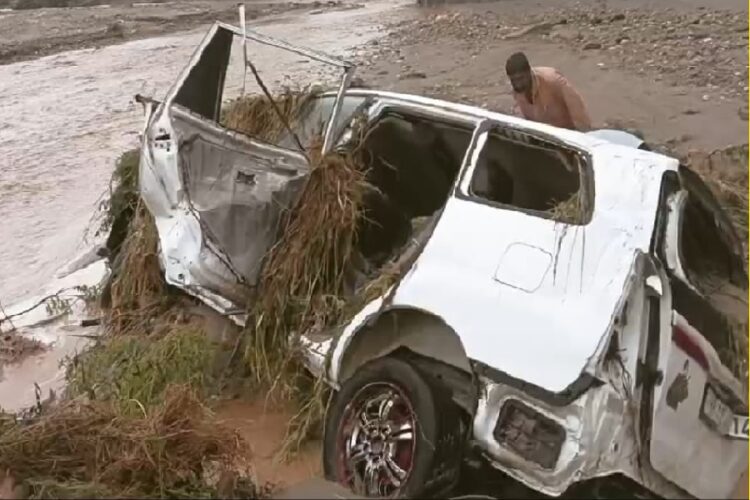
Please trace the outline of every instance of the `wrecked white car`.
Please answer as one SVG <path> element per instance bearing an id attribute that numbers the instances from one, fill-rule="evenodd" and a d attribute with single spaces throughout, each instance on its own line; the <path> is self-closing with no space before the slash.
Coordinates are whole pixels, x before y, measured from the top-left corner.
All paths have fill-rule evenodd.
<path id="1" fill-rule="evenodd" d="M 475 452 L 495 468 L 538 492 L 558 497 L 576 483 L 596 482 L 604 496 L 623 491 L 657 497 L 726 498 L 747 466 L 746 364 L 735 348 L 730 314 L 707 293 L 703 279 L 716 279 L 746 292 L 747 275 L 741 244 L 732 225 L 702 181 L 674 159 L 646 151 L 606 133 L 583 134 L 547 126 L 477 108 L 414 96 L 347 88 L 353 67 L 346 62 L 250 33 L 252 39 L 342 68 L 342 88 L 313 98 L 290 135 L 272 145 L 224 128 L 219 121 L 228 56 L 244 37 L 242 30 L 216 23 L 164 101 L 149 115 L 143 140 L 140 170 L 141 194 L 157 224 L 165 280 L 241 322 L 245 305 L 239 288 L 256 285 L 264 256 L 277 239 L 280 213 L 297 197 L 311 167 L 297 146 L 323 127 L 326 149 L 345 146 L 354 114 L 367 116 L 367 146 L 374 154 L 370 180 L 390 201 L 389 210 L 372 208 L 358 243 L 362 256 L 376 267 L 389 260 L 399 265 L 399 280 L 337 330 L 306 333 L 310 369 L 322 375 L 337 390 L 325 422 L 324 464 L 327 477 L 377 496 L 441 495 L 454 484 L 463 458 Z"/>

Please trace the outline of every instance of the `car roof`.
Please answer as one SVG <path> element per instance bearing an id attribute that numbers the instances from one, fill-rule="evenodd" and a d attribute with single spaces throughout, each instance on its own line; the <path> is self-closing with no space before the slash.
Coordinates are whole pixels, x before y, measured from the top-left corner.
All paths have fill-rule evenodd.
<path id="1" fill-rule="evenodd" d="M 603 143 L 602 138 L 573 130 L 564 129 L 541 123 L 531 121 L 518 117 L 488 110 L 480 107 L 433 98 L 409 94 L 386 91 L 355 88 L 357 89 L 347 89 L 346 95 L 356 97 L 372 97 L 378 99 L 387 100 L 460 114 L 476 120 L 490 120 L 509 125 L 521 130 L 554 139 L 558 139 L 570 144 L 585 148 L 592 148 Z M 327 96 L 336 96 L 334 91 L 323 94 Z"/>

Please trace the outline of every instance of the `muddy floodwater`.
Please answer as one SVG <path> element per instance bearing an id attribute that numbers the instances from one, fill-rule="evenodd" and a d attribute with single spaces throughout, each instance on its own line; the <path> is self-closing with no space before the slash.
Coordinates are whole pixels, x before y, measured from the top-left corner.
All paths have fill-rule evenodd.
<path id="1" fill-rule="evenodd" d="M 92 218 L 100 201 L 105 197 L 114 161 L 122 151 L 136 146 L 143 121 L 140 108 L 132 99 L 136 93 L 162 98 L 205 34 L 205 28 L 176 35 L 135 41 L 109 47 L 68 52 L 31 61 L 0 66 L 0 213 L 3 221 L 0 240 L 0 302 L 5 306 L 37 294 L 69 261 L 92 245 Z M 263 33 L 341 56 L 379 34 L 378 18 L 399 4 L 375 2 L 358 8 L 320 12 L 310 11 L 249 25 Z M 324 78 L 326 74 L 320 65 L 289 55 L 251 45 L 249 51 L 264 78 L 278 85 Z M 229 76 L 229 91 L 237 92 L 241 72 L 236 71 Z"/>

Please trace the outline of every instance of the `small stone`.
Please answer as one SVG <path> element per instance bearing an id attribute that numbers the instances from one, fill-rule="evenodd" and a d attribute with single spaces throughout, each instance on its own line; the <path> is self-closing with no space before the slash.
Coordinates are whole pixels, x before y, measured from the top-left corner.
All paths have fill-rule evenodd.
<path id="1" fill-rule="evenodd" d="M 702 96 L 702 100 L 705 102 L 710 100 L 710 96 L 706 94 Z"/>
<path id="2" fill-rule="evenodd" d="M 738 109 L 738 114 L 741 120 L 746 121 L 748 121 L 748 106 L 743 106 Z"/>
<path id="3" fill-rule="evenodd" d="M 699 114 L 699 111 L 694 109 L 687 109 L 682 113 L 685 115 L 692 116 L 690 115 L 695 115 Z"/>
<path id="4" fill-rule="evenodd" d="M 107 28 L 107 33 L 116 36 L 124 36 L 125 29 L 124 27 L 124 23 L 122 20 L 118 20 L 111 24 Z"/>
<path id="5" fill-rule="evenodd" d="M 598 50 L 602 48 L 602 44 L 597 42 L 588 42 L 583 46 L 583 50 Z"/>
<path id="6" fill-rule="evenodd" d="M 399 80 L 414 79 L 426 79 L 427 77 L 426 73 L 416 71 L 415 72 L 411 72 L 399 75 Z"/>
<path id="7" fill-rule="evenodd" d="M 624 20 L 626 17 L 624 13 L 618 13 L 611 17 L 610 21 L 615 22 Z"/>

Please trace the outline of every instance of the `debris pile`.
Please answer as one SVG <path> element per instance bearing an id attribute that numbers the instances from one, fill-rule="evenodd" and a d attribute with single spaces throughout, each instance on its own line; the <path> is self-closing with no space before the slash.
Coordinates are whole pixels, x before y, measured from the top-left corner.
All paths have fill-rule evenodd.
<path id="1" fill-rule="evenodd" d="M 290 207 L 279 228 L 279 239 L 266 255 L 257 292 L 249 299 L 245 341 L 245 360 L 255 384 L 271 389 L 271 394 L 285 400 L 295 400 L 301 409 L 290 423 L 284 451 L 295 450 L 316 428 L 325 410 L 325 386 L 321 380 L 311 380 L 303 365 L 297 343 L 300 334 L 309 331 L 319 331 L 337 324 L 352 311 L 346 304 L 357 303 L 393 282 L 396 272 L 388 266 L 369 273 L 357 247 L 359 226 L 364 217 L 365 196 L 373 190 L 367 179 L 370 159 L 363 146 L 366 136 L 365 121 L 355 116 L 352 138 L 346 148 L 322 155 L 322 129 L 305 148 L 312 169 L 295 205 Z M 294 128 L 305 105 L 316 92 L 308 89 L 301 92 L 285 91 L 273 99 L 281 113 L 275 111 L 267 97 L 249 96 L 232 102 L 222 117 L 229 127 L 260 139 L 274 141 L 285 128 Z M 352 273 L 366 276 L 358 284 Z"/>
<path id="2" fill-rule="evenodd" d="M 260 358 L 253 355 L 253 364 L 261 373 L 267 371 L 269 348 L 276 350 L 287 344 L 290 332 L 301 333 L 312 326 L 328 324 L 333 319 L 344 295 L 345 273 L 354 255 L 357 224 L 361 215 L 363 194 L 365 190 L 365 171 L 355 153 L 321 155 L 319 146 L 310 151 L 312 170 L 298 201 L 292 209 L 282 230 L 280 239 L 266 257 L 261 278 L 259 300 L 251 308 L 258 321 L 252 326 L 255 330 L 250 348 L 252 353 L 263 353 Z"/>
<path id="3" fill-rule="evenodd" d="M 0 367 L 7 366 L 11 364 L 16 363 L 31 355 L 41 352 L 45 349 L 44 344 L 20 334 L 15 330 L 9 327 L 7 332 L 0 332 Z"/>
<path id="4" fill-rule="evenodd" d="M 145 408 L 136 399 L 129 402 L 137 411 L 125 413 L 112 401 L 95 401 L 79 398 L 63 401 L 28 421 L 19 422 L 7 417 L 0 423 L 0 468 L 25 485 L 31 498 L 137 498 L 180 497 L 185 498 L 239 495 L 245 498 L 259 498 L 265 493 L 250 481 L 251 471 L 244 458 L 250 455 L 246 445 L 236 433 L 217 424 L 195 393 L 186 386 L 173 386 L 165 393 L 163 403 Z M 219 492 L 219 482 L 206 480 L 206 476 L 218 466 L 225 476 Z"/>

